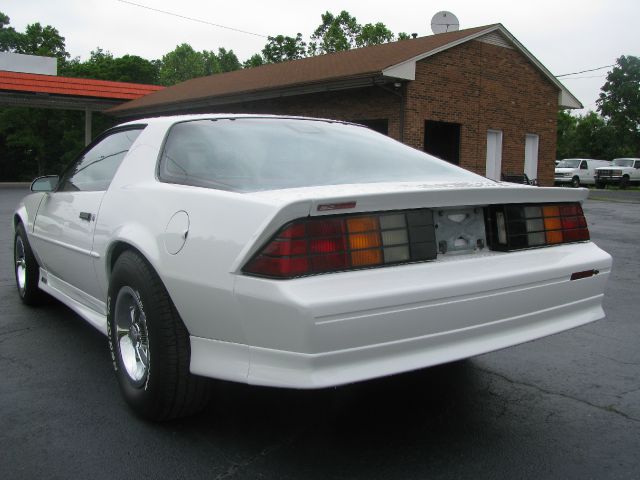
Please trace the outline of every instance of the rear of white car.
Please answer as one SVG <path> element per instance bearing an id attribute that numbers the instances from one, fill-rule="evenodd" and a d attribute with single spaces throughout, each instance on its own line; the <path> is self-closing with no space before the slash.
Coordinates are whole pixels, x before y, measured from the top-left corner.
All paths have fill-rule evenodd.
<path id="1" fill-rule="evenodd" d="M 189 234 L 177 255 L 158 250 L 158 269 L 191 336 L 191 371 L 196 374 L 256 384 L 302 388 L 318 388 L 368 379 L 460 359 L 534 339 L 602 318 L 602 295 L 611 265 L 610 256 L 591 243 L 580 204 L 588 192 L 497 183 L 432 158 L 365 129 L 333 122 L 251 117 L 247 118 L 184 121 L 172 124 L 160 155 L 158 174 L 163 185 L 152 185 L 164 195 L 148 192 L 155 205 L 174 204 L 189 215 Z M 113 216 L 133 202 L 123 197 Z"/>
<path id="2" fill-rule="evenodd" d="M 305 388 L 316 388 L 342 384 L 453 361 L 556 333 L 603 317 L 602 295 L 611 264 L 610 256 L 588 241 L 588 231 L 578 202 L 570 202 L 564 193 L 585 195 L 581 192 L 521 187 L 484 186 L 431 186 L 403 185 L 407 192 L 397 193 L 398 186 L 375 186 L 376 193 L 335 197 L 336 188 L 318 189 L 306 205 L 310 216 L 273 215 L 278 220 L 265 226 L 250 249 L 229 265 L 235 277 L 233 291 L 247 343 L 230 343 L 216 337 L 214 323 L 209 334 L 191 336 L 193 373 L 265 385 Z M 263 192 L 254 196 L 272 201 L 300 198 L 301 192 Z M 523 218 L 515 220 L 524 233 L 508 237 L 515 224 L 492 225 L 508 212 Z M 431 238 L 414 246 L 410 241 L 417 229 L 428 230 Z M 373 265 L 352 265 L 363 261 L 364 251 L 373 255 Z M 329 206 L 350 212 L 327 215 L 321 211 Z M 415 246 L 426 249 L 415 260 L 408 255 Z M 507 246 L 512 240 L 525 238 L 533 243 Z M 487 203 L 489 199 L 503 199 L 505 203 Z M 571 232 L 579 231 L 582 237 L 574 239 Z M 425 218 L 412 225 L 415 216 Z M 296 243 L 306 243 L 298 252 Z M 384 263 L 389 250 L 391 262 Z M 288 210 L 285 202 L 279 213 Z M 562 234 L 572 243 L 563 243 Z M 303 224 L 306 231 L 295 231 Z"/>
<path id="3" fill-rule="evenodd" d="M 587 190 L 544 188 L 495 182 L 453 166 L 363 128 L 338 122 L 293 118 L 218 115 L 157 118 L 119 127 L 117 133 L 141 130 L 94 209 L 79 218 L 92 228 L 83 248 L 72 248 L 42 231 L 35 245 L 52 245 L 81 255 L 88 267 L 75 272 L 84 282 L 45 268 L 56 263 L 48 246 L 34 252 L 40 263 L 39 287 L 60 299 L 109 336 L 112 358 L 126 401 L 141 415 L 162 420 L 197 410 L 188 391 L 199 390 L 198 375 L 269 386 L 316 388 L 339 385 L 449 362 L 546 336 L 602 318 L 602 297 L 612 258 L 592 243 L 581 206 Z M 92 199 L 96 192 L 60 191 L 27 197 L 16 216 L 33 241 L 47 203 L 62 202 L 69 196 Z M 58 208 L 47 227 L 55 230 Z M 177 371 L 163 352 L 182 365 Z M 67 201 L 71 218 L 79 217 Z M 23 263 L 34 263 L 23 254 Z"/>

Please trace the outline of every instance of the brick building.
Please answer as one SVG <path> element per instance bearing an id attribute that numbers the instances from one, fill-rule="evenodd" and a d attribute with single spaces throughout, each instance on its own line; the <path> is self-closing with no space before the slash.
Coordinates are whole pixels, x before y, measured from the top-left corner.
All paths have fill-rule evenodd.
<path id="1" fill-rule="evenodd" d="M 500 24 L 496 24 L 402 41 L 194 79 L 129 102 L 111 110 L 116 116 L 127 117 L 203 112 L 256 113 L 300 115 L 353 121 L 364 124 L 418 149 L 422 149 L 477 173 L 497 179 L 503 174 L 526 174 L 544 185 L 552 185 L 556 143 L 556 121 L 558 108 L 582 108 L 580 102 Z"/>

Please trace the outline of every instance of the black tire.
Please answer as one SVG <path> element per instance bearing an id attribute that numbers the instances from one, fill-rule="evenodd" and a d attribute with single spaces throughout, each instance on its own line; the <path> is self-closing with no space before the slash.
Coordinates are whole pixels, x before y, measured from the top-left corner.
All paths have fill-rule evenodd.
<path id="1" fill-rule="evenodd" d="M 164 421 L 193 414 L 203 409 L 209 401 L 212 383 L 207 379 L 193 375 L 189 372 L 190 358 L 190 347 L 189 334 L 159 277 L 145 259 L 133 251 L 125 251 L 118 258 L 113 269 L 109 287 L 107 325 L 112 362 L 121 391 L 126 401 L 138 415 L 153 421 Z M 127 322 L 130 328 L 125 332 Z M 120 332 L 116 327 L 119 321 Z M 137 320 L 133 321 L 137 311 Z"/>
<path id="2" fill-rule="evenodd" d="M 14 239 L 14 272 L 17 288 L 22 302 L 31 306 L 39 305 L 44 302 L 46 295 L 38 286 L 39 281 L 40 269 L 29 243 L 25 229 L 22 223 L 19 223 L 16 228 Z"/>
<path id="3" fill-rule="evenodd" d="M 580 186 L 580 181 L 579 177 L 575 176 L 574 176 L 571 181 L 571 186 L 574 188 L 579 188 Z"/>
<path id="4" fill-rule="evenodd" d="M 619 185 L 620 190 L 621 189 L 625 189 L 629 186 L 630 182 L 630 180 L 629 176 L 625 175 L 621 178 Z"/>
<path id="5" fill-rule="evenodd" d="M 595 185 L 596 189 L 605 189 L 606 185 L 604 182 L 596 182 Z"/>

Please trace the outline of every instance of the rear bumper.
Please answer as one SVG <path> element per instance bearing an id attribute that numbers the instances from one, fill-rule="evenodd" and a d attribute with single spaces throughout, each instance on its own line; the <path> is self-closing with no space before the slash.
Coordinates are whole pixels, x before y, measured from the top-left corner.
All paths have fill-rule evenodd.
<path id="1" fill-rule="evenodd" d="M 611 257 L 591 242 L 510 253 L 455 257 L 442 261 L 320 276 L 290 281 L 272 281 L 248 277 L 238 277 L 235 291 L 249 345 L 235 344 L 192 336 L 192 373 L 261 385 L 301 388 L 322 388 L 403 372 L 469 357 L 549 335 L 603 318 L 602 297 L 611 264 Z M 593 269 L 600 271 L 592 277 L 571 281 L 571 273 Z"/>

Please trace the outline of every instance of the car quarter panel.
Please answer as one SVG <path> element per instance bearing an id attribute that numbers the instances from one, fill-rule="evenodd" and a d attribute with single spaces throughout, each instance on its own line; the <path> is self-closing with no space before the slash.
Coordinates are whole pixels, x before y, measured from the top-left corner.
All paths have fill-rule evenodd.
<path id="1" fill-rule="evenodd" d="M 144 255 L 161 278 L 182 318 L 191 334 L 233 342 L 247 342 L 232 289 L 236 278 L 234 267 L 244 250 L 250 245 L 280 210 L 272 205 L 248 199 L 239 194 L 180 185 L 165 184 L 152 180 L 131 189 L 123 188 L 110 191 L 104 201 L 96 230 L 95 250 L 101 256 L 99 269 L 103 295 L 106 299 L 113 248 L 120 242 L 129 244 Z M 174 233 L 166 230 L 175 212 L 184 212 L 188 217 L 188 229 L 183 233 L 184 245 L 176 254 L 167 245 L 175 240 Z M 301 209 L 289 214 L 296 216 L 308 213 L 308 206 L 299 205 Z"/>

